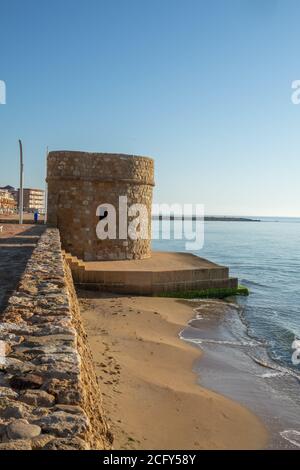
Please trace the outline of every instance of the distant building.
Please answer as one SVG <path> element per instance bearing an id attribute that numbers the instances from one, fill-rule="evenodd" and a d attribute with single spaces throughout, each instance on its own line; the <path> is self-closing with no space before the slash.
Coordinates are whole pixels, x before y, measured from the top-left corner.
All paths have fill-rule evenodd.
<path id="1" fill-rule="evenodd" d="M 37 210 L 41 213 L 45 213 L 45 191 L 40 189 L 28 188 L 24 188 L 23 193 L 23 208 L 25 212 L 34 212 Z M 19 189 L 18 191 L 18 202 L 19 200 Z"/>
<path id="2" fill-rule="evenodd" d="M 17 203 L 18 196 L 18 192 L 13 186 L 7 185 L 3 187 L 0 187 L 0 190 L 5 190 L 9 192 L 10 194 L 15 200 Z"/>
<path id="3" fill-rule="evenodd" d="M 15 188 L 13 186 L 7 185 L 3 187 L 0 187 L 1 190 L 6 190 L 10 192 L 15 192 Z"/>
<path id="4" fill-rule="evenodd" d="M 15 212 L 16 210 L 17 204 L 15 199 L 11 193 L 6 189 L 0 189 L 0 214 L 11 214 Z"/>

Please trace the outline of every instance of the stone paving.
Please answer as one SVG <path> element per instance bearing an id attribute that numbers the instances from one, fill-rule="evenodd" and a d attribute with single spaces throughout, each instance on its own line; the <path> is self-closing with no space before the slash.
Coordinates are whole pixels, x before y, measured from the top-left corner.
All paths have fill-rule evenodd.
<path id="1" fill-rule="evenodd" d="M 0 232 L 0 315 L 6 306 L 7 300 L 17 286 L 23 272 L 40 236 L 44 230 L 44 226 L 5 224 L 3 226 L 2 232 Z"/>

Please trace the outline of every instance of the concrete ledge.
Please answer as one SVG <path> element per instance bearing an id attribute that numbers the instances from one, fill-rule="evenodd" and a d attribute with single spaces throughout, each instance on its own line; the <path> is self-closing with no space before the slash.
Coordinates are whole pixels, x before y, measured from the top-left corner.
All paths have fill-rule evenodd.
<path id="1" fill-rule="evenodd" d="M 58 229 L 48 229 L 41 237 L 28 263 L 18 288 L 11 297 L 1 319 L 0 328 L 1 353 L 0 362 L 0 450 L 12 449 L 19 450 L 41 449 L 58 450 L 111 449 L 112 437 L 103 414 L 101 403 L 101 396 L 93 367 L 91 354 L 87 344 L 86 335 L 82 326 L 78 304 L 69 267 L 65 264 L 62 255 Z"/>
<path id="2" fill-rule="evenodd" d="M 164 292 L 206 289 L 211 288 L 234 288 L 238 286 L 238 279 L 229 277 L 229 269 L 193 255 L 185 253 L 159 252 L 153 252 L 151 258 L 141 260 L 119 261 L 82 262 L 75 257 L 65 254 L 66 259 L 72 271 L 74 281 L 79 287 L 126 294 L 153 295 Z"/>

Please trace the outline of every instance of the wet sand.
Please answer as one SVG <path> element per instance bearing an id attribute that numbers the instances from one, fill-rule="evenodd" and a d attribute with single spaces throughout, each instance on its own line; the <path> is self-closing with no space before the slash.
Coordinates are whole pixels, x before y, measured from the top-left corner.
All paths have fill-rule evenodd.
<path id="1" fill-rule="evenodd" d="M 201 355 L 201 351 L 178 337 L 179 333 L 194 315 L 193 305 L 174 299 L 141 297 L 113 296 L 87 291 L 79 291 L 80 302 L 82 315 L 92 350 L 97 373 L 103 395 L 103 405 L 110 422 L 111 428 L 115 438 L 114 449 L 258 449 L 267 447 L 268 434 L 264 426 L 255 415 L 239 404 L 214 392 L 205 389 L 197 383 L 197 376 L 193 371 L 193 367 Z"/>
<path id="2" fill-rule="evenodd" d="M 299 429 L 300 417 L 299 374 L 273 361 L 267 351 L 266 344 L 252 337 L 247 334 L 247 325 L 241 321 L 238 305 L 233 298 L 233 303 L 227 303 L 214 300 L 204 300 L 200 303 L 195 303 L 196 309 L 196 314 L 182 334 L 185 339 L 192 342 L 204 351 L 202 358 L 196 363 L 195 368 L 203 386 L 229 397 L 244 405 L 258 416 L 264 423 L 269 431 L 268 449 L 300 449 L 300 434 Z"/>

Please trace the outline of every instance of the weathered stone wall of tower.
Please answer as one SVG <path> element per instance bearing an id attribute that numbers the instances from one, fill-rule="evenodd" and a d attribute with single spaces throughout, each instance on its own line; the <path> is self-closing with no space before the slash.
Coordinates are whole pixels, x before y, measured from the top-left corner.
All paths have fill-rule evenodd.
<path id="1" fill-rule="evenodd" d="M 65 151 L 49 152 L 48 159 L 47 179 L 48 185 L 48 224 L 59 228 L 63 246 L 65 250 L 86 261 L 97 260 L 141 259 L 151 256 L 151 217 L 152 195 L 154 183 L 154 162 L 151 158 L 118 154 L 90 153 Z M 96 228 L 99 218 L 96 214 L 97 207 L 102 204 L 111 204 L 116 208 L 117 234 L 119 230 L 119 196 L 127 196 L 128 205 L 137 204 L 144 204 L 148 211 L 148 239 L 131 240 L 132 238 L 99 240 L 96 233 Z"/>

